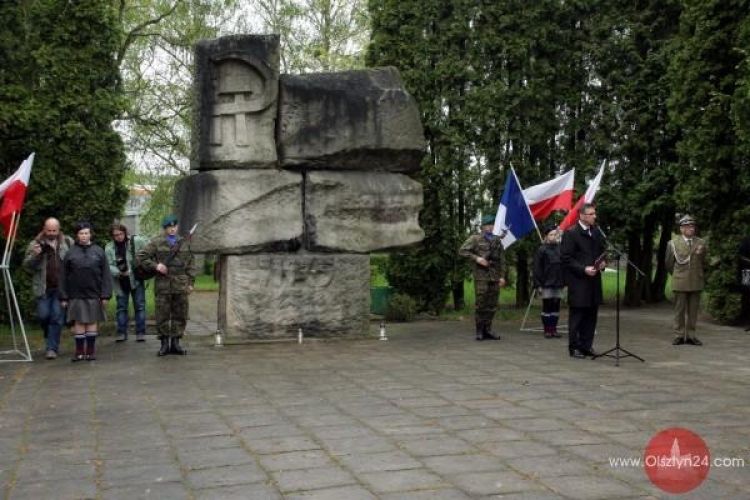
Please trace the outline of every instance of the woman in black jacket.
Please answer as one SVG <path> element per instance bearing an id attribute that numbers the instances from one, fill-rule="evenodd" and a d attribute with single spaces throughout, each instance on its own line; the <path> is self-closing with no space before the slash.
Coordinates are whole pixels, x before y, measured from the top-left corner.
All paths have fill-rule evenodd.
<path id="1" fill-rule="evenodd" d="M 544 329 L 545 338 L 557 338 L 561 337 L 557 330 L 561 299 L 564 286 L 562 268 L 560 246 L 560 238 L 561 232 L 553 225 L 547 225 L 543 227 L 544 242 L 537 251 L 534 261 L 534 286 L 538 289 L 542 299 L 542 309 L 541 318 Z"/>
<path id="2" fill-rule="evenodd" d="M 106 257 L 102 248 L 92 242 L 91 224 L 87 222 L 78 222 L 75 228 L 75 244 L 67 253 L 63 262 L 63 270 L 60 283 L 61 301 L 62 305 L 67 308 L 67 320 L 74 322 L 73 331 L 75 336 L 76 350 L 72 361 L 95 360 L 95 342 L 98 331 L 98 323 L 106 320 L 105 308 L 112 292 L 111 275 Z"/>

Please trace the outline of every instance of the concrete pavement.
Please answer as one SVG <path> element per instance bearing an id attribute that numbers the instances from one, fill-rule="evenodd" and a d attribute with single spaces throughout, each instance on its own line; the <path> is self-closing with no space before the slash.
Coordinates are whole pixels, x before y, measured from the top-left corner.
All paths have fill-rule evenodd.
<path id="1" fill-rule="evenodd" d="M 667 495 L 651 484 L 641 467 L 613 467 L 610 459 L 642 456 L 646 444 L 656 432 L 669 427 L 685 427 L 701 436 L 714 456 L 743 458 L 745 467 L 711 468 L 707 481 L 684 498 L 750 498 L 750 407 L 748 334 L 740 329 L 701 323 L 699 335 L 706 346 L 671 346 L 670 310 L 664 307 L 622 312 L 622 345 L 647 360 L 623 359 L 618 368 L 612 359 L 580 360 L 568 358 L 565 339 L 543 339 L 541 333 L 518 332 L 518 322 L 500 324 L 503 341 L 475 342 L 471 332 L 474 321 L 433 321 L 388 325 L 389 342 L 374 340 L 264 343 L 211 348 L 211 306 L 195 305 L 187 356 L 155 357 L 158 342 L 152 335 L 145 344 L 101 338 L 97 362 L 69 363 L 67 354 L 55 361 L 0 365 L 0 497 L 8 499 L 72 498 L 247 499 L 314 499 L 607 498 L 659 498 Z M 595 348 L 601 351 L 613 345 L 614 311 L 603 310 Z"/>

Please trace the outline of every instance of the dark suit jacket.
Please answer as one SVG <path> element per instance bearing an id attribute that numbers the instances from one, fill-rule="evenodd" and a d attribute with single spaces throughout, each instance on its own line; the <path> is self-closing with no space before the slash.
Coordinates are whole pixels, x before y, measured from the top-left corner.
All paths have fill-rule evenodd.
<path id="1" fill-rule="evenodd" d="M 602 291 L 601 274 L 597 272 L 596 276 L 588 276 L 585 272 L 585 267 L 593 265 L 596 259 L 602 255 L 606 247 L 603 235 L 596 227 L 592 228 L 592 236 L 588 235 L 577 222 L 574 227 L 565 232 L 562 239 L 561 248 L 565 282 L 568 288 L 568 299 L 570 307 L 590 307 L 597 306 L 602 303 Z"/>

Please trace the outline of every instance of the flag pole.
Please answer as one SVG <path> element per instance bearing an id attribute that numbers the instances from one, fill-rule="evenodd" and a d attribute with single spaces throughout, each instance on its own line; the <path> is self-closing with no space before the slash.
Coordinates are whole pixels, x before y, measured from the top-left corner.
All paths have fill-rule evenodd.
<path id="1" fill-rule="evenodd" d="M 513 167 L 511 166 L 511 170 L 521 191 L 521 195 L 523 196 L 526 208 L 534 224 L 537 233 L 542 243 L 544 242 L 544 240 L 534 218 L 525 196 L 523 193 L 523 189 L 521 185 L 517 175 Z"/>
<path id="2" fill-rule="evenodd" d="M 0 268 L 2 272 L 6 295 L 6 303 L 9 317 L 13 349 L 9 351 L 0 351 L 0 354 L 12 354 L 20 356 L 21 359 L 0 359 L 0 362 L 11 362 L 16 361 L 29 362 L 33 361 L 30 350 L 26 333 L 9 267 L 12 250 L 16 240 L 16 236 L 20 218 L 20 212 L 14 211 L 11 215 L 11 220 L 9 234 L 7 238 Z M 22 350 L 19 349 L 18 341 L 16 331 L 16 321 L 20 331 L 20 335 L 23 342 Z"/>

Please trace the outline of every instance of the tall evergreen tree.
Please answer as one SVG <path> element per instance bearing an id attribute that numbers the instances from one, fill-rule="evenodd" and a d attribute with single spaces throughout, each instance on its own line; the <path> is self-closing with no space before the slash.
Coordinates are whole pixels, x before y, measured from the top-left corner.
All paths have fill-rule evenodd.
<path id="1" fill-rule="evenodd" d="M 750 170 L 746 153 L 747 137 L 741 123 L 747 119 L 746 92 L 747 58 L 747 27 L 750 14 L 750 0 L 688 0 L 681 17 L 677 51 L 671 67 L 672 89 L 670 112 L 675 125 L 681 129 L 682 137 L 678 144 L 679 163 L 674 173 L 678 183 L 677 198 L 678 209 L 697 215 L 700 227 L 710 236 L 711 267 L 707 283 L 708 309 L 718 320 L 731 321 L 740 315 L 740 297 L 732 292 L 737 287 L 736 254 L 740 239 L 749 233 L 750 207 L 746 201 L 750 195 Z"/>
<path id="2" fill-rule="evenodd" d="M 427 143 L 427 152 L 419 178 L 424 188 L 424 208 L 420 215 L 420 222 L 425 232 L 425 240 L 421 246 L 409 252 L 391 256 L 388 274 L 389 281 L 398 289 L 417 298 L 421 308 L 437 312 L 443 308 L 449 289 L 454 288 L 457 306 L 461 301 L 465 266 L 456 254 L 471 220 L 476 215 L 473 172 L 474 165 L 471 144 L 467 137 L 470 127 L 466 117 L 465 102 L 470 70 L 464 62 L 467 54 L 467 34 L 470 29 L 471 2 L 370 0 L 369 7 L 373 24 L 373 34 L 367 57 L 367 64 L 371 66 L 393 65 L 400 69 L 407 88 L 415 97 L 421 110 Z"/>
<path id="3" fill-rule="evenodd" d="M 666 276 L 663 257 L 653 259 L 654 255 L 663 256 L 673 225 L 674 210 L 673 191 L 676 184 L 671 171 L 676 160 L 675 131 L 668 126 L 667 101 L 670 90 L 667 70 L 672 54 L 671 45 L 677 30 L 675 19 L 679 18 L 680 4 L 679 0 L 645 0 L 637 2 L 611 2 L 602 6 L 599 14 L 600 24 L 606 31 L 601 44 L 593 53 L 596 71 L 608 104 L 604 118 L 611 133 L 611 145 L 607 155 L 613 166 L 602 191 L 603 222 L 613 228 L 610 238 L 619 244 L 645 276 L 628 266 L 626 277 L 625 304 L 636 306 L 642 300 L 653 301 L 662 300 Z"/>
<path id="4" fill-rule="evenodd" d="M 126 169 L 122 141 L 111 125 L 123 110 L 123 100 L 118 90 L 119 74 L 115 57 L 120 39 L 120 33 L 112 3 L 95 0 L 83 0 L 75 2 L 4 2 L 0 8 L 0 17 L 13 23 L 3 23 L 0 52 L 3 63 L 0 101 L 0 140 L 3 174 L 11 173 L 30 152 L 37 152 L 19 231 L 19 240 L 23 245 L 38 232 L 44 217 L 59 216 L 64 231 L 70 232 L 75 220 L 89 219 L 101 234 L 106 234 L 106 228 L 119 213 L 127 195 L 120 181 Z"/>

